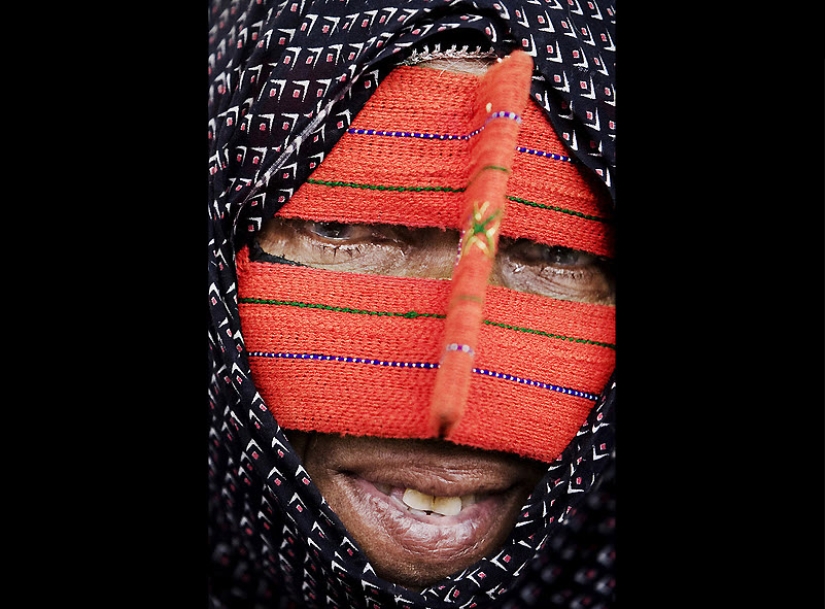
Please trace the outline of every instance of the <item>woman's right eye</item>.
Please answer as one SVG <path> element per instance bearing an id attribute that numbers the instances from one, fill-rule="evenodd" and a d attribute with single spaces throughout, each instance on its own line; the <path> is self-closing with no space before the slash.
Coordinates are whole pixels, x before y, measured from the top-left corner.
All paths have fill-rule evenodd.
<path id="1" fill-rule="evenodd" d="M 322 238 L 337 240 L 348 238 L 349 229 L 351 225 L 335 222 L 307 222 L 305 226 L 308 231 Z"/>
<path id="2" fill-rule="evenodd" d="M 319 268 L 323 267 L 356 272 L 367 272 L 371 269 L 386 266 L 388 260 L 393 261 L 402 260 L 407 244 L 403 237 L 405 233 L 402 228 L 385 225 L 353 224 L 334 221 L 316 221 L 275 217 L 265 222 L 257 237 L 258 246 L 268 255 L 302 265 Z"/>
<path id="3" fill-rule="evenodd" d="M 322 240 L 339 243 L 344 242 L 356 242 L 374 238 L 374 230 L 367 225 L 339 223 L 341 222 L 325 222 L 305 221 L 302 225 L 303 230 Z"/>

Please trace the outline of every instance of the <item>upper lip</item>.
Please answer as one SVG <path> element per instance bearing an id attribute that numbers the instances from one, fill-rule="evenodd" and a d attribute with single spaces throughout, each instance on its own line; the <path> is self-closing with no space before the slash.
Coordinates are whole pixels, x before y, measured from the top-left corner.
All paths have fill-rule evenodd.
<path id="1" fill-rule="evenodd" d="M 379 458 L 363 461 L 355 457 L 337 465 L 338 471 L 362 478 L 372 483 L 404 488 L 412 488 L 424 493 L 436 496 L 461 496 L 471 494 L 496 494 L 506 492 L 523 479 L 516 463 L 502 463 L 488 459 L 482 455 L 471 457 L 424 452 L 418 454 L 414 459 L 404 455 L 399 455 L 388 451 Z"/>
<path id="2" fill-rule="evenodd" d="M 475 472 L 471 471 L 440 468 L 430 468 L 418 466 L 407 466 L 407 469 L 363 470 L 356 470 L 352 473 L 374 484 L 381 484 L 395 487 L 415 489 L 423 493 L 435 496 L 461 496 L 471 494 L 494 494 L 503 492 L 514 486 L 510 480 L 499 481 L 497 476 L 490 477 L 491 471 Z"/>

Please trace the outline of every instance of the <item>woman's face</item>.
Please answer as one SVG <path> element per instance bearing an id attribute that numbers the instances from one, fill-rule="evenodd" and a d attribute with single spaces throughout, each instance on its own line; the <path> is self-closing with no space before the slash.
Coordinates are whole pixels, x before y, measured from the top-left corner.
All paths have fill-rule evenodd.
<path id="1" fill-rule="evenodd" d="M 320 492 L 367 555 L 378 576 L 416 591 L 476 562 L 502 545 L 509 535 L 526 500 L 547 469 L 547 464 L 500 452 L 465 447 L 439 440 L 391 439 L 286 430 Z M 454 268 L 459 240 L 458 231 L 382 224 L 347 224 L 275 217 L 263 223 L 252 258 L 263 262 L 298 264 L 319 269 L 417 278 L 449 279 Z M 515 290 L 570 301 L 604 304 L 614 304 L 614 280 L 611 262 L 585 252 L 501 236 L 490 283 Z M 438 68 L 479 73 L 485 69 L 484 63 L 452 61 L 449 66 L 431 65 Z"/>

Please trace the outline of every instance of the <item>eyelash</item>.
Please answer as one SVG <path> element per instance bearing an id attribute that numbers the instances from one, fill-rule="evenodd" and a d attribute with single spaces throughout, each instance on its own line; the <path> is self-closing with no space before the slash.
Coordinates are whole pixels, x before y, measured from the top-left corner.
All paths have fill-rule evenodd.
<path id="1" fill-rule="evenodd" d="M 363 252 L 365 248 L 365 244 L 361 243 L 352 244 L 342 243 L 326 243 L 313 240 L 311 243 L 311 247 L 321 255 L 336 257 L 340 251 L 349 255 L 350 258 Z"/>
<path id="2" fill-rule="evenodd" d="M 380 272 L 376 269 L 391 269 L 398 259 L 396 251 L 401 250 L 403 258 L 430 242 L 431 235 L 425 238 L 413 229 L 387 225 L 348 224 L 333 222 L 301 221 L 303 220 L 279 220 L 280 227 L 269 232 L 270 236 L 280 234 L 281 244 L 293 243 L 280 252 L 284 260 L 293 259 L 301 266 L 319 266 L 346 270 L 350 267 L 356 272 Z M 514 289 L 570 300 L 591 298 L 609 304 L 613 299 L 615 276 L 613 260 L 567 247 L 549 245 L 501 235 L 499 242 L 496 276 L 505 285 Z M 448 261 L 442 271 L 449 278 Z"/>
<path id="3" fill-rule="evenodd" d="M 565 269 L 572 273 L 578 269 L 597 267 L 603 268 L 609 264 L 609 259 L 593 255 L 587 252 L 565 247 L 541 244 L 519 239 L 514 239 L 503 237 L 500 243 L 500 250 L 506 253 L 507 257 L 526 265 L 544 268 Z"/>
<path id="4" fill-rule="evenodd" d="M 340 251 L 346 254 L 351 258 L 364 253 L 367 249 L 390 242 L 399 242 L 396 238 L 383 232 L 364 228 L 358 225 L 347 225 L 336 222 L 308 222 L 301 226 L 299 230 L 310 242 L 311 247 L 322 256 L 330 256 L 334 259 Z M 347 237 L 330 237 L 322 234 L 326 228 L 332 232 L 339 232 L 341 226 L 357 234 L 355 236 Z"/>

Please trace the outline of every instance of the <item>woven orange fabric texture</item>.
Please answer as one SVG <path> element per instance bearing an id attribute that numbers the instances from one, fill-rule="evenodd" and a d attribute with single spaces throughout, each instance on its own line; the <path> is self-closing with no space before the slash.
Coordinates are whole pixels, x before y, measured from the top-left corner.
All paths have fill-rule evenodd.
<path id="1" fill-rule="evenodd" d="M 398 67 L 387 77 L 352 123 L 350 129 L 313 173 L 311 177 L 282 208 L 278 215 L 328 221 L 396 223 L 411 226 L 437 226 L 460 230 L 463 221 L 462 202 L 471 177 L 470 150 L 479 135 L 460 139 L 482 127 L 473 105 L 466 102 L 476 98 L 480 77 L 413 67 Z M 513 161 L 513 171 L 507 186 L 508 210 L 501 227 L 501 235 L 527 238 L 543 243 L 579 249 L 612 257 L 613 230 L 610 199 L 599 184 L 576 164 L 525 152 L 517 152 Z M 524 109 L 516 144 L 522 149 L 567 156 L 567 150 L 531 98 Z M 443 136 L 439 138 L 381 135 L 375 133 L 425 134 Z"/>
<path id="2" fill-rule="evenodd" d="M 432 438 L 428 409 L 445 340 L 445 323 L 450 294 L 450 281 L 366 275 L 249 261 L 246 249 L 238 254 L 239 300 L 243 332 L 256 385 L 282 427 L 311 431 L 399 438 Z M 576 433 L 593 404 L 593 398 L 566 394 L 528 381 L 595 394 L 602 390 L 615 364 L 615 307 L 562 301 L 490 286 L 485 300 L 475 364 L 465 414 L 445 439 L 477 448 L 506 451 L 551 462 Z"/>
<path id="3" fill-rule="evenodd" d="M 460 257 L 451 281 L 371 276 L 248 261 L 246 250 L 238 254 L 238 282 L 243 333 L 257 387 L 283 427 L 312 431 L 400 438 L 443 437 L 452 442 L 552 461 L 576 434 L 615 366 L 615 307 L 562 301 L 487 285 L 499 234 L 613 256 L 613 237 L 609 199 L 598 184 L 566 157 L 567 151 L 529 95 L 532 60 L 518 51 L 480 77 L 417 67 L 399 67 L 386 78 L 336 146 L 278 214 L 312 220 L 448 227 L 462 231 Z"/>

